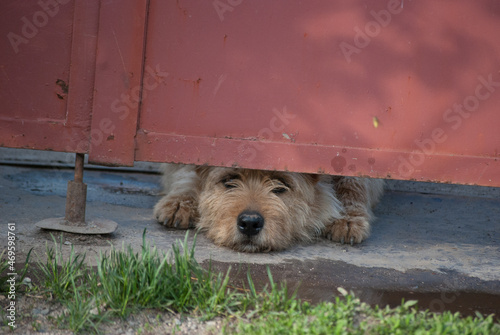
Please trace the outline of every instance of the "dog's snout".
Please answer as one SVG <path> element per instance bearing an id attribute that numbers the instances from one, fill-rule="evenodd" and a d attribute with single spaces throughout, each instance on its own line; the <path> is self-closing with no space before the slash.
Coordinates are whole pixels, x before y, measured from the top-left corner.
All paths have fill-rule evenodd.
<path id="1" fill-rule="evenodd" d="M 238 216 L 237 221 L 237 226 L 239 231 L 244 234 L 248 236 L 252 236 L 256 235 L 261 231 L 264 226 L 264 219 L 260 213 L 253 211 L 244 211 Z"/>

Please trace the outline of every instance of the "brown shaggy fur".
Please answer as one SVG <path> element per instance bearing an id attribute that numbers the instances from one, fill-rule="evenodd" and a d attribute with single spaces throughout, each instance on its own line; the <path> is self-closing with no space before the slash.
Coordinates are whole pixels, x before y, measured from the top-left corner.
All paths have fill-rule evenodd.
<path id="1" fill-rule="evenodd" d="M 283 250 L 298 242 L 309 242 L 321 235 L 338 242 L 359 243 L 369 236 L 370 222 L 374 219 L 371 209 L 381 197 L 383 190 L 383 181 L 375 179 L 306 174 L 203 166 L 199 167 L 185 165 L 165 164 L 163 182 L 167 194 L 155 205 L 154 214 L 159 222 L 169 227 L 184 229 L 197 227 L 218 245 L 226 246 L 239 251 L 252 252 Z"/>

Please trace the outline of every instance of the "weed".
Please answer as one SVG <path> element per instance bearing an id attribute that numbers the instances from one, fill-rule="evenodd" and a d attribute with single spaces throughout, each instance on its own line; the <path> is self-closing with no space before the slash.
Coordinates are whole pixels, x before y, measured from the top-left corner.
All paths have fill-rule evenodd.
<path id="1" fill-rule="evenodd" d="M 62 250 L 62 236 L 61 238 L 61 242 L 58 244 L 53 236 L 55 248 L 46 247 L 47 258 L 45 262 L 46 263 L 38 262 L 38 266 L 41 271 L 40 281 L 41 281 L 44 291 L 48 292 L 56 298 L 64 301 L 72 298 L 72 283 L 76 283 L 81 284 L 85 281 L 87 269 L 85 263 L 85 255 L 76 255 L 76 254 L 72 245 L 67 261 L 64 262 Z"/>
<path id="2" fill-rule="evenodd" d="M 97 304 L 94 295 L 99 294 L 97 278 L 85 263 L 85 255 L 77 255 L 72 245 L 69 254 L 65 261 L 62 250 L 62 240 L 58 244 L 53 236 L 55 248 L 46 246 L 47 260 L 43 263 L 38 261 L 38 267 L 41 273 L 39 280 L 42 284 L 40 289 L 41 293 L 45 293 L 60 301 L 65 306 L 66 311 L 59 319 L 59 326 L 66 327 L 75 332 L 87 331 L 92 330 L 98 332 L 97 324 L 104 320 L 105 315 L 97 314 L 91 312 Z"/>
<path id="3" fill-rule="evenodd" d="M 279 287 L 274 281 L 270 269 L 267 267 L 267 272 L 269 280 L 269 287 L 266 285 L 259 293 L 256 289 L 249 271 L 247 274 L 247 278 L 249 286 L 249 291 L 246 296 L 243 311 L 249 309 L 251 310 L 248 315 L 250 317 L 257 314 L 262 314 L 278 312 L 286 310 L 297 310 L 300 312 L 302 307 L 308 307 L 307 303 L 299 304 L 299 301 L 296 297 L 296 291 L 290 296 L 288 289 L 285 283 L 281 283 Z"/>
<path id="4" fill-rule="evenodd" d="M 68 311 L 65 315 L 67 325 L 71 330 L 76 332 L 83 331 L 88 331 L 92 330 L 96 332 L 98 331 L 97 325 L 103 319 L 92 313 L 95 305 L 95 299 L 85 288 L 77 287 L 75 282 L 72 278 L 71 283 L 73 296 L 64 302 Z"/>
<path id="5" fill-rule="evenodd" d="M 6 258 L 4 258 L 5 250 L 0 255 L 0 294 L 7 295 L 10 289 L 10 284 L 9 286 L 8 281 L 11 277 L 6 273 L 11 273 L 16 272 L 11 270 L 12 263 Z M 17 273 L 15 284 L 15 291 L 19 292 L 20 285 L 22 285 L 26 276 L 28 269 L 29 261 L 32 249 L 30 249 L 26 257 L 25 264 L 19 273 Z"/>
<path id="6" fill-rule="evenodd" d="M 143 234 L 143 245 L 140 253 L 134 253 L 131 247 L 120 251 L 112 250 L 109 255 L 101 255 L 97 269 L 100 282 L 102 286 L 101 292 L 105 304 L 114 312 L 124 318 L 133 311 L 142 308 L 158 308 L 180 313 L 193 312 L 210 317 L 223 313 L 231 309 L 234 294 L 228 291 L 227 284 L 229 279 L 228 275 L 215 274 L 210 270 L 203 269 L 196 261 L 194 257 L 194 241 L 192 247 L 188 249 L 187 234 L 183 244 L 174 244 L 172 248 L 172 254 L 160 254 L 155 247 L 151 248 L 145 240 L 145 234 Z"/>

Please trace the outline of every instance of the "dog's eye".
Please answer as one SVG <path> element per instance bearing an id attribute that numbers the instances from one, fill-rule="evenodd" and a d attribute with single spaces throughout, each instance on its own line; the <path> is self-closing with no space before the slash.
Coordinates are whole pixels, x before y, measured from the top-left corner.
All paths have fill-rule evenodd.
<path id="1" fill-rule="evenodd" d="M 228 189 L 236 188 L 236 185 L 233 180 L 229 180 L 224 182 L 223 183 L 224 187 Z"/>
<path id="2" fill-rule="evenodd" d="M 230 189 L 238 187 L 237 186 L 236 180 L 239 180 L 239 176 L 233 175 L 232 175 L 224 178 L 220 181 L 226 189 Z"/>
<path id="3" fill-rule="evenodd" d="M 271 191 L 275 194 L 281 194 L 287 191 L 287 188 L 285 187 L 280 186 L 276 187 Z"/>
<path id="4" fill-rule="evenodd" d="M 290 187 L 285 181 L 281 180 L 274 180 L 274 187 L 271 191 L 275 194 L 281 194 L 289 190 L 290 188 Z"/>

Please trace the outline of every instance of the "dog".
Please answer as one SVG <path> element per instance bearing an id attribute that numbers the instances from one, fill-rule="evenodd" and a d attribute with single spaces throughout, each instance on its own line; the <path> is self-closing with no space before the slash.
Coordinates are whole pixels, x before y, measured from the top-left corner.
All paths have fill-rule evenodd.
<path id="1" fill-rule="evenodd" d="M 197 228 L 216 244 L 244 252 L 263 252 L 284 250 L 297 243 L 311 242 L 321 235 L 335 242 L 355 244 L 362 242 L 370 234 L 370 224 L 374 219 L 372 209 L 382 196 L 383 190 L 383 180 L 377 179 L 283 172 L 217 167 L 169 164 L 164 164 L 162 182 L 166 193 L 154 207 L 154 215 L 157 221 L 168 227 L 180 229 Z"/>

